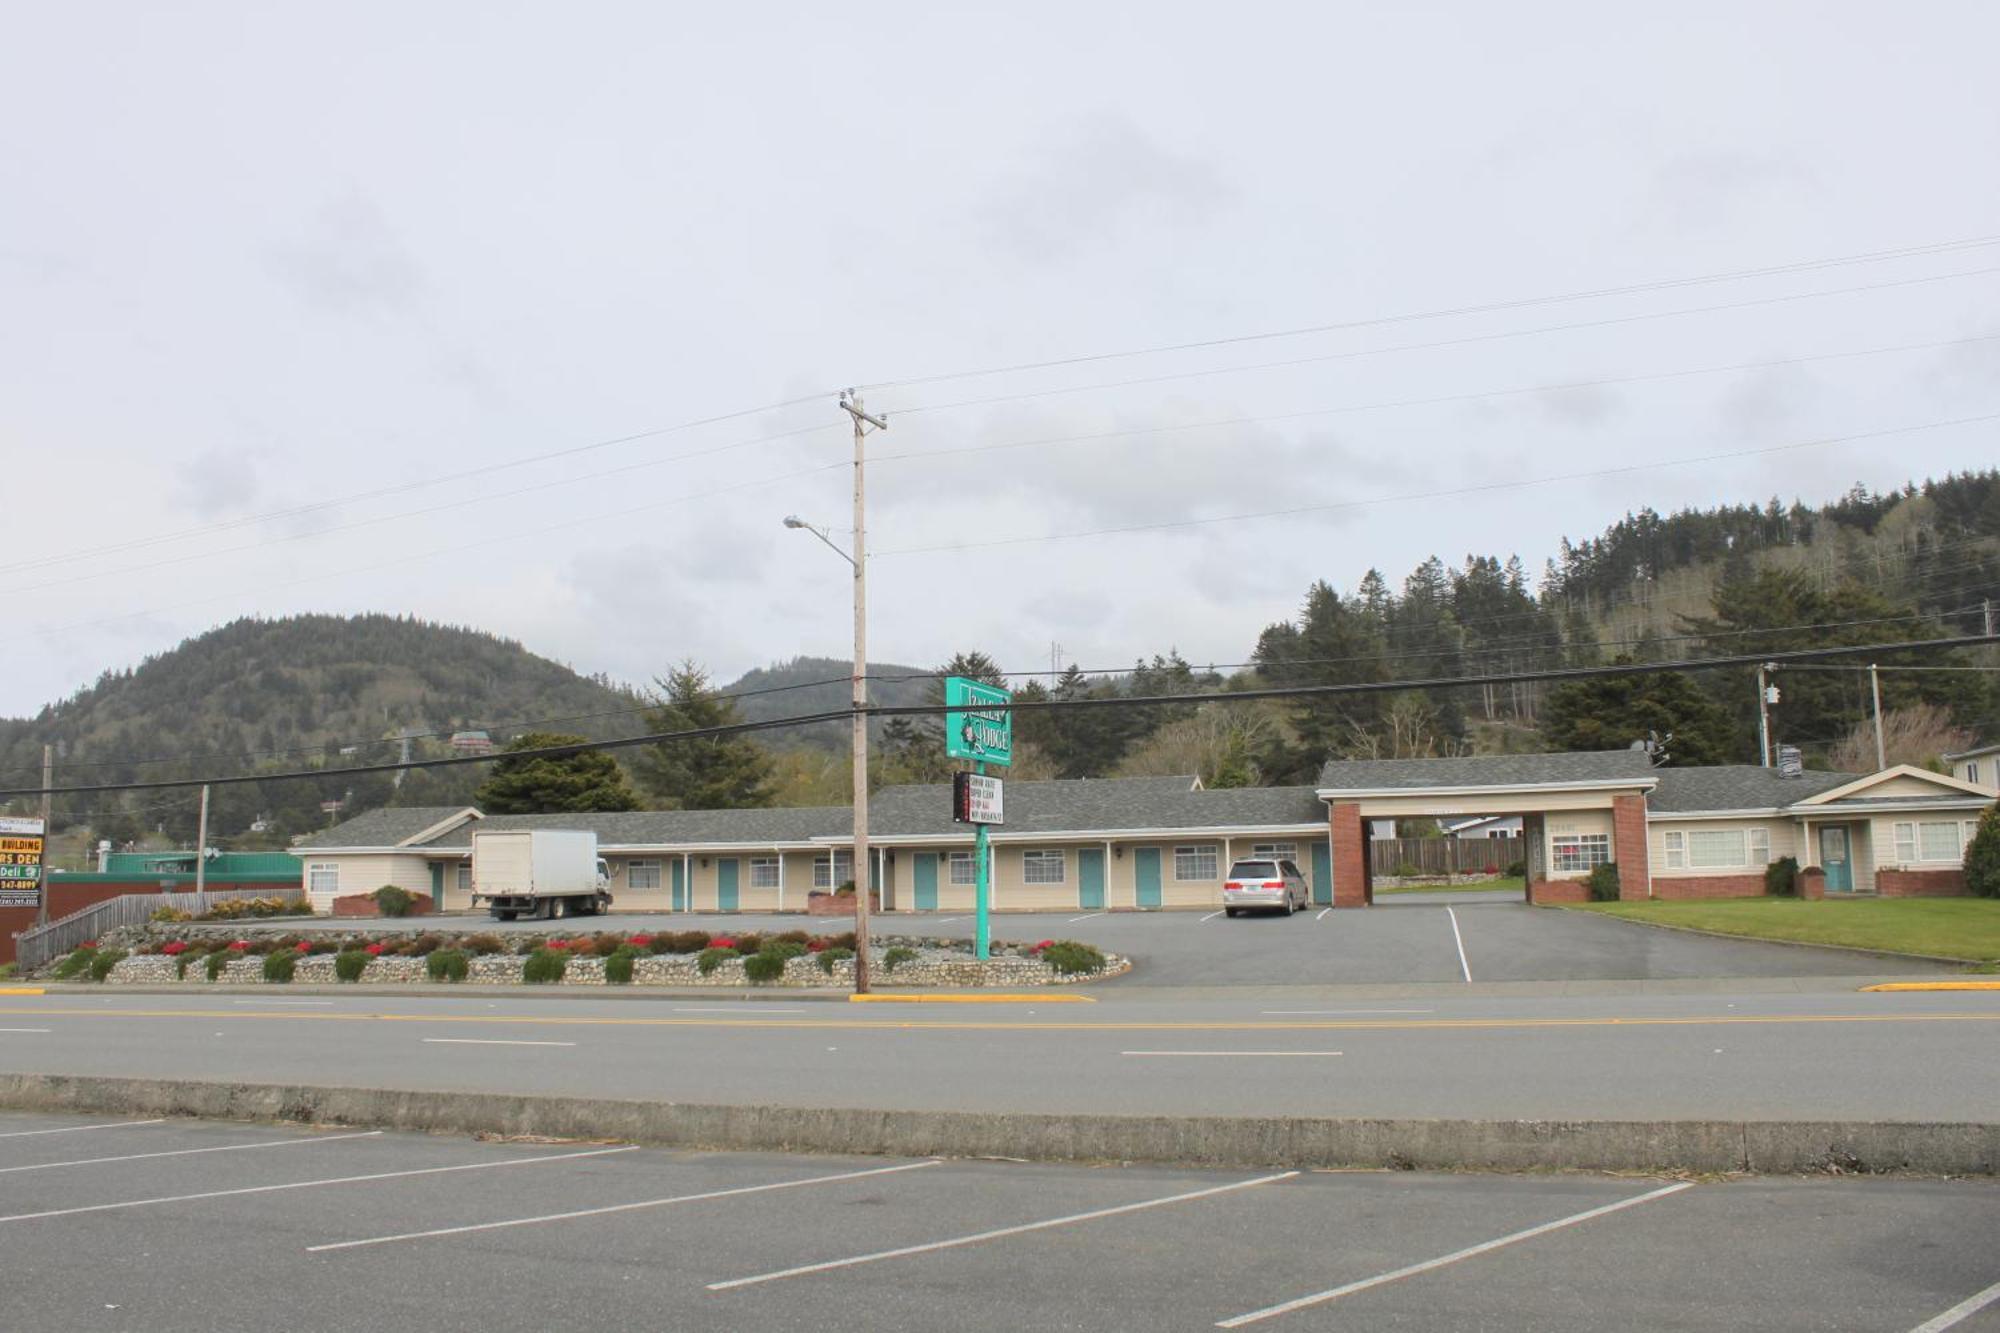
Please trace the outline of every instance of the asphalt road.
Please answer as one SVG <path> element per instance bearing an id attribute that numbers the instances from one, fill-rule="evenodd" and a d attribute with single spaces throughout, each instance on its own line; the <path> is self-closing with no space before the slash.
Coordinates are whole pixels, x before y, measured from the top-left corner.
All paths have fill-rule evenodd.
<path id="1" fill-rule="evenodd" d="M 1136 986 L 1235 986 L 1859 976 L 1942 973 L 1959 969 L 1921 961 L 1883 959 L 1852 951 L 1710 937 L 1657 929 L 1589 914 L 1483 900 L 1439 903 L 1414 894 L 1373 909 L 1236 918 L 1193 912 L 1020 914 L 993 917 L 994 937 L 1021 942 L 1070 937 L 1135 957 L 1135 972 L 1114 984 Z M 805 929 L 830 934 L 852 929 L 851 921 L 795 915 L 618 914 L 552 923 L 498 923 L 475 915 L 365 923 L 370 928 L 484 930 L 549 932 L 703 930 L 740 932 Z M 969 914 L 949 912 L 877 916 L 877 933 L 970 938 L 974 924 Z M 348 932 L 355 922 L 300 923 L 303 928 Z"/>
<path id="2" fill-rule="evenodd" d="M 1086 1003 L 856 1005 L 824 999 L 604 998 L 472 990 L 409 998 L 217 988 L 163 995 L 108 990 L 0 997 L 0 1070 L 640 1098 L 702 1103 L 953 1110 L 1450 1118 L 1747 1118 L 1989 1121 L 2000 1102 L 2000 992 L 1861 993 L 1847 986 L 1779 994 L 1714 982 L 1699 993 L 1483 995 L 1461 987 L 1427 987 L 1411 999 L 1363 1000 L 1294 989 L 1221 991 L 1195 997 L 1101 989 Z"/>
<path id="3" fill-rule="evenodd" d="M 1755 1179 L 1700 1183 L 1594 1176 L 1435 1176 L 1412 1173 L 1261 1173 L 668 1152 L 597 1143 L 510 1143 L 179 1121 L 153 1123 L 0 1115 L 0 1243 L 7 1247 L 6 1323 L 47 1333 L 198 1330 L 479 1328 L 497 1333 L 558 1327 L 814 1330 L 1334 1329 L 1515 1330 L 1586 1333 L 1615 1328 L 1936 1332 L 1999 1328 L 2000 1270 L 1989 1243 L 2000 1214 L 2000 1184 L 1990 1181 Z"/>

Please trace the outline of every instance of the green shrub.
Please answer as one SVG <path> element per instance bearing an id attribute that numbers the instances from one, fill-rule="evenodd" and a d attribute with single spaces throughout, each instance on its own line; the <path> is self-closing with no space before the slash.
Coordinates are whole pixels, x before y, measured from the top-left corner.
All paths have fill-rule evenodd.
<path id="1" fill-rule="evenodd" d="M 608 984 L 623 985 L 632 984 L 635 962 L 642 954 L 640 949 L 628 945 L 620 948 L 605 959 L 605 979 Z"/>
<path id="2" fill-rule="evenodd" d="M 457 947 L 474 956 L 488 956 L 507 952 L 507 945 L 498 935 L 490 933 L 480 933 L 466 937 L 458 943 Z"/>
<path id="3" fill-rule="evenodd" d="M 707 932 L 697 930 L 667 933 L 655 937 L 654 945 L 655 952 L 679 954 L 697 954 L 707 949 L 712 936 Z"/>
<path id="4" fill-rule="evenodd" d="M 1525 879 L 1527 870 L 1526 861 L 1522 859 L 1517 859 L 1508 863 L 1504 869 L 1504 875 L 1508 877 Z"/>
<path id="5" fill-rule="evenodd" d="M 818 955 L 818 962 L 823 972 L 831 976 L 839 962 L 851 959 L 855 956 L 853 948 L 842 946 L 834 946 L 823 950 Z"/>
<path id="6" fill-rule="evenodd" d="M 856 934 L 851 930 L 838 935 L 826 937 L 826 948 L 843 948 L 851 951 L 856 947 L 857 939 Z"/>
<path id="7" fill-rule="evenodd" d="M 523 966 L 522 982 L 529 984 L 555 984 L 563 980 L 570 955 L 565 951 L 537 947 L 526 959 Z"/>
<path id="8" fill-rule="evenodd" d="M 1106 966 L 1106 960 L 1102 952 L 1094 946 L 1076 941 L 1059 941 L 1040 951 L 1042 959 L 1053 970 L 1062 975 L 1092 974 L 1102 972 Z"/>
<path id="9" fill-rule="evenodd" d="M 1786 855 L 1772 861 L 1767 865 L 1764 876 L 1765 893 L 1775 896 L 1791 896 L 1795 892 L 1799 866 L 1796 858 Z"/>
<path id="10" fill-rule="evenodd" d="M 1392 873 L 1396 878 L 1421 878 L 1425 872 L 1418 866 L 1409 862 L 1402 862 L 1397 865 Z"/>
<path id="11" fill-rule="evenodd" d="M 775 955 L 785 960 L 805 955 L 808 951 L 804 941 L 796 941 L 781 937 L 767 938 L 758 953 Z"/>
<path id="12" fill-rule="evenodd" d="M 69 980 L 90 966 L 97 953 L 95 945 L 85 945 L 76 949 L 55 965 L 52 974 L 53 979 L 60 981 Z"/>
<path id="13" fill-rule="evenodd" d="M 359 981 L 371 959 L 371 955 L 360 949 L 346 949 L 335 955 L 335 974 L 338 981 L 348 983 L 355 983 Z"/>
<path id="14" fill-rule="evenodd" d="M 384 917 L 401 918 L 409 915 L 415 904 L 415 896 L 397 885 L 383 885 L 371 894 L 380 915 Z"/>
<path id="15" fill-rule="evenodd" d="M 726 961 L 736 959 L 741 956 L 732 948 L 705 947 L 697 956 L 697 966 L 699 974 L 706 976 L 711 974 Z"/>
<path id="16" fill-rule="evenodd" d="M 1982 814 L 1964 857 L 1964 876 L 1968 894 L 1983 898 L 2000 898 L 2000 802 L 1996 802 Z"/>
<path id="17" fill-rule="evenodd" d="M 184 979 L 190 964 L 203 957 L 203 953 L 196 947 L 180 954 L 176 959 L 177 978 Z"/>
<path id="18" fill-rule="evenodd" d="M 90 977 L 93 982 L 104 982 L 114 966 L 128 956 L 127 951 L 119 949 L 98 950 L 90 961 L 89 970 Z"/>
<path id="19" fill-rule="evenodd" d="M 296 966 L 297 954 L 295 950 L 269 952 L 263 957 L 262 974 L 265 981 L 275 983 L 288 983 L 293 980 Z"/>
<path id="20" fill-rule="evenodd" d="M 1590 900 L 1596 902 L 1616 902 L 1620 895 L 1620 884 L 1618 871 L 1615 863 L 1605 863 L 1592 868 L 1586 880 Z"/>
<path id="21" fill-rule="evenodd" d="M 802 950 L 809 944 L 812 937 L 806 930 L 792 930 L 773 936 L 772 939 L 779 942 L 797 944 Z"/>
<path id="22" fill-rule="evenodd" d="M 906 963 L 915 961 L 919 956 L 916 950 L 905 946 L 895 946 L 887 950 L 882 957 L 882 966 L 886 972 L 893 972 L 899 967 Z"/>
<path id="23" fill-rule="evenodd" d="M 431 981 L 446 982 L 463 982 L 469 974 L 469 958 L 464 952 L 454 949 L 436 949 L 426 956 L 426 971 Z"/>
<path id="24" fill-rule="evenodd" d="M 307 950 L 308 954 L 313 956 L 338 953 L 341 947 L 338 942 L 322 936 L 311 941 Z"/>
<path id="25" fill-rule="evenodd" d="M 771 950 L 763 950 L 744 959 L 744 970 L 746 978 L 753 984 L 765 984 L 777 980 L 783 976 L 789 955 Z"/>
<path id="26" fill-rule="evenodd" d="M 207 979 L 212 982 L 218 980 L 223 969 L 235 952 L 225 948 L 211 951 L 204 960 L 204 968 Z"/>

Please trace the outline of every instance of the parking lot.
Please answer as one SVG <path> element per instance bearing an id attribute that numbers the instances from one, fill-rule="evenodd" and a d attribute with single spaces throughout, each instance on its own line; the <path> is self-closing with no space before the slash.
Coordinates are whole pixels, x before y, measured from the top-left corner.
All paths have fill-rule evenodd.
<path id="1" fill-rule="evenodd" d="M 1120 986 L 1241 986 L 1914 975 L 1954 971 L 1951 965 L 1908 959 L 1887 959 L 1851 951 L 1709 937 L 1649 927 L 1586 913 L 1530 907 L 1517 901 L 1427 901 L 1428 895 L 1409 895 L 1369 909 L 1316 909 L 1293 916 L 1224 917 L 1219 911 L 994 914 L 994 938 L 1022 942 L 1071 937 L 1134 957 L 1139 964 Z M 852 929 L 852 920 L 788 914 L 620 914 L 547 923 L 500 923 L 470 915 L 360 923 L 368 928 L 538 930 L 545 932 L 701 930 L 735 932 L 803 929 L 827 934 Z M 975 923 L 967 912 L 883 914 L 872 919 L 877 933 L 970 937 Z M 356 922 L 322 921 L 309 929 L 355 930 Z"/>
<path id="2" fill-rule="evenodd" d="M 1949 1325 L 1929 1321 L 1980 1296 L 2000 1297 L 1989 1237 L 2000 1216 L 2000 1187 L 1989 1181 L 1750 1179 L 1711 1183 L 1601 1177 L 1249 1172 L 667 1152 L 614 1143 L 484 1142 L 361 1130 L 0 1115 L 0 1235 L 9 1250 L 8 1325 L 33 1330 L 605 1326 L 932 1329 L 1164 1328 L 1805 1329 L 1995 1328 L 1991 1307 Z"/>

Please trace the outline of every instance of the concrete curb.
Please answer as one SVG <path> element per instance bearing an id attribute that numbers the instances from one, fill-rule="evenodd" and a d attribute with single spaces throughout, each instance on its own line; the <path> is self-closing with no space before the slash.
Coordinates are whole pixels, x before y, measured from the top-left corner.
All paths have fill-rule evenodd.
<path id="1" fill-rule="evenodd" d="M 0 1108 L 23 1111 L 278 1121 L 456 1134 L 526 1135 L 633 1142 L 681 1149 L 946 1157 L 996 1157 L 1057 1162 L 1145 1162 L 1235 1168 L 1363 1168 L 1518 1171 L 1544 1170 L 1989 1175 L 2000 1169 L 2000 1124 L 1770 1121 L 1542 1121 L 1191 1117 L 900 1111 L 764 1106 L 721 1106 L 581 1098 L 32 1074 L 0 1074 Z"/>

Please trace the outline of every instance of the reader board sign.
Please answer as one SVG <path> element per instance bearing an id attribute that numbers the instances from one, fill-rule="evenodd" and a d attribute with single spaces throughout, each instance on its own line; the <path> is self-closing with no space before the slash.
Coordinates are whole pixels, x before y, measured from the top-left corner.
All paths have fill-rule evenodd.
<path id="1" fill-rule="evenodd" d="M 945 680 L 945 734 L 946 750 L 949 757 L 1005 766 L 1011 765 L 1011 711 L 994 710 L 993 706 L 1011 703 L 1010 691 L 968 678 L 953 676 Z"/>
<path id="2" fill-rule="evenodd" d="M 961 772 L 954 775 L 954 821 L 979 825 L 1004 825 L 1002 780 L 990 776 Z"/>
<path id="3" fill-rule="evenodd" d="M 43 821 L 37 818 L 0 817 L 0 907 L 40 907 L 45 854 L 45 831 Z"/>

